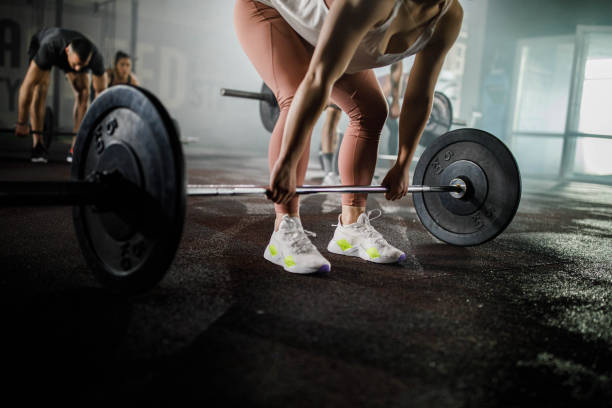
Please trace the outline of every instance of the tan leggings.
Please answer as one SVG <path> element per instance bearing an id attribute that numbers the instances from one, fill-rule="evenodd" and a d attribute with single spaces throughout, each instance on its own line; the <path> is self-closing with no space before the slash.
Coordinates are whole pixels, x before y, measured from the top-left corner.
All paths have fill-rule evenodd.
<path id="1" fill-rule="evenodd" d="M 238 38 L 246 54 L 263 80 L 275 94 L 280 108 L 280 115 L 272 134 L 269 146 L 268 156 L 270 170 L 274 165 L 279 155 L 288 112 L 295 93 L 307 71 L 314 48 L 296 33 L 275 9 L 254 0 L 236 0 L 234 15 L 234 23 Z M 341 181 L 345 185 L 369 185 L 372 180 L 376 163 L 380 134 L 388 113 L 387 102 L 372 69 L 352 74 L 344 74 L 334 85 L 331 95 L 331 101 L 340 107 L 349 117 L 349 124 L 342 141 L 339 156 L 339 169 Z M 307 146 L 299 162 L 297 170 L 297 185 L 303 185 L 309 159 L 310 135 Z M 342 194 L 342 205 L 365 207 L 367 194 Z M 288 205 L 275 205 L 276 213 L 299 213 L 299 197 L 295 197 Z M 327 0 L 328 5 L 333 1 Z"/>

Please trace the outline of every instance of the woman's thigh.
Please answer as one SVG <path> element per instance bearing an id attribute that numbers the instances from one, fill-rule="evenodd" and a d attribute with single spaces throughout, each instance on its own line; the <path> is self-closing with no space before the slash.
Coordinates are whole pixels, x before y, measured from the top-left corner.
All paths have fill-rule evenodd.
<path id="1" fill-rule="evenodd" d="M 263 80 L 273 92 L 282 108 L 289 104 L 299 85 L 307 71 L 314 48 L 300 37 L 279 14 L 275 9 L 253 0 L 237 0 L 234 12 L 234 22 L 237 35 L 242 47 L 255 68 Z"/>

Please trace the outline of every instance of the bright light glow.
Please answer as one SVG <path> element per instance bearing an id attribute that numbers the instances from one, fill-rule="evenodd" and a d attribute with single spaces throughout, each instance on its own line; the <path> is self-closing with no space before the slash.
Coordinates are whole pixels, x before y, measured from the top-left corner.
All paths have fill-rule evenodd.
<path id="1" fill-rule="evenodd" d="M 576 152 L 575 171 L 579 173 L 601 176 L 608 175 L 612 175 L 612 162 L 611 158 L 612 152 L 612 140 L 598 138 L 582 137 L 577 139 L 576 148 Z"/>
<path id="2" fill-rule="evenodd" d="M 527 43 L 520 49 L 520 68 L 513 130 L 521 132 L 538 132 L 563 134 L 565 127 L 571 77 L 574 46 L 573 40 L 565 37 L 552 37 L 523 41 Z"/>
<path id="3" fill-rule="evenodd" d="M 593 134 L 612 135 L 612 114 L 610 107 L 609 99 L 612 94 L 612 58 L 588 59 L 585 66 L 585 79 L 583 83 L 581 105 L 580 103 L 579 132 Z"/>

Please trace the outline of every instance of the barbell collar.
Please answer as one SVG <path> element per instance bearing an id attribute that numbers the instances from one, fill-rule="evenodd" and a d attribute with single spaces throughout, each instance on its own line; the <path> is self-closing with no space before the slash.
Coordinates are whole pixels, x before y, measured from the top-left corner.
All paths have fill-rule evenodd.
<path id="1" fill-rule="evenodd" d="M 252 185 L 187 185 L 187 194 L 190 196 L 214 196 L 237 195 L 262 195 L 269 191 L 267 187 Z M 387 188 L 383 186 L 362 186 L 358 185 L 338 186 L 307 186 L 301 186 L 296 188 L 296 194 L 303 195 L 321 193 L 387 193 Z M 408 186 L 408 193 L 450 192 L 461 193 L 464 191 L 460 185 L 449 185 L 447 186 Z"/>

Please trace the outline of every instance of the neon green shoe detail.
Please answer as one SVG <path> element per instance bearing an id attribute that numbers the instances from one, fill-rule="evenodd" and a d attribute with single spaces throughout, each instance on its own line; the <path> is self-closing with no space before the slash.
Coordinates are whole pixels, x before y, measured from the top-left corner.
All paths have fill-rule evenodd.
<path id="1" fill-rule="evenodd" d="M 269 249 L 270 253 L 272 256 L 276 256 L 278 252 L 275 246 L 273 245 L 269 245 Z"/>
<path id="2" fill-rule="evenodd" d="M 291 267 L 296 265 L 296 264 L 292 256 L 290 255 L 289 255 L 284 258 L 284 262 L 287 267 Z"/>
<path id="3" fill-rule="evenodd" d="M 372 247 L 366 250 L 367 254 L 371 257 L 369 258 L 374 259 L 380 257 L 380 255 L 376 247 Z"/>
<path id="4" fill-rule="evenodd" d="M 349 242 L 345 239 L 341 239 L 337 241 L 338 246 L 344 251 L 345 251 L 352 248 L 352 247 Z"/>

